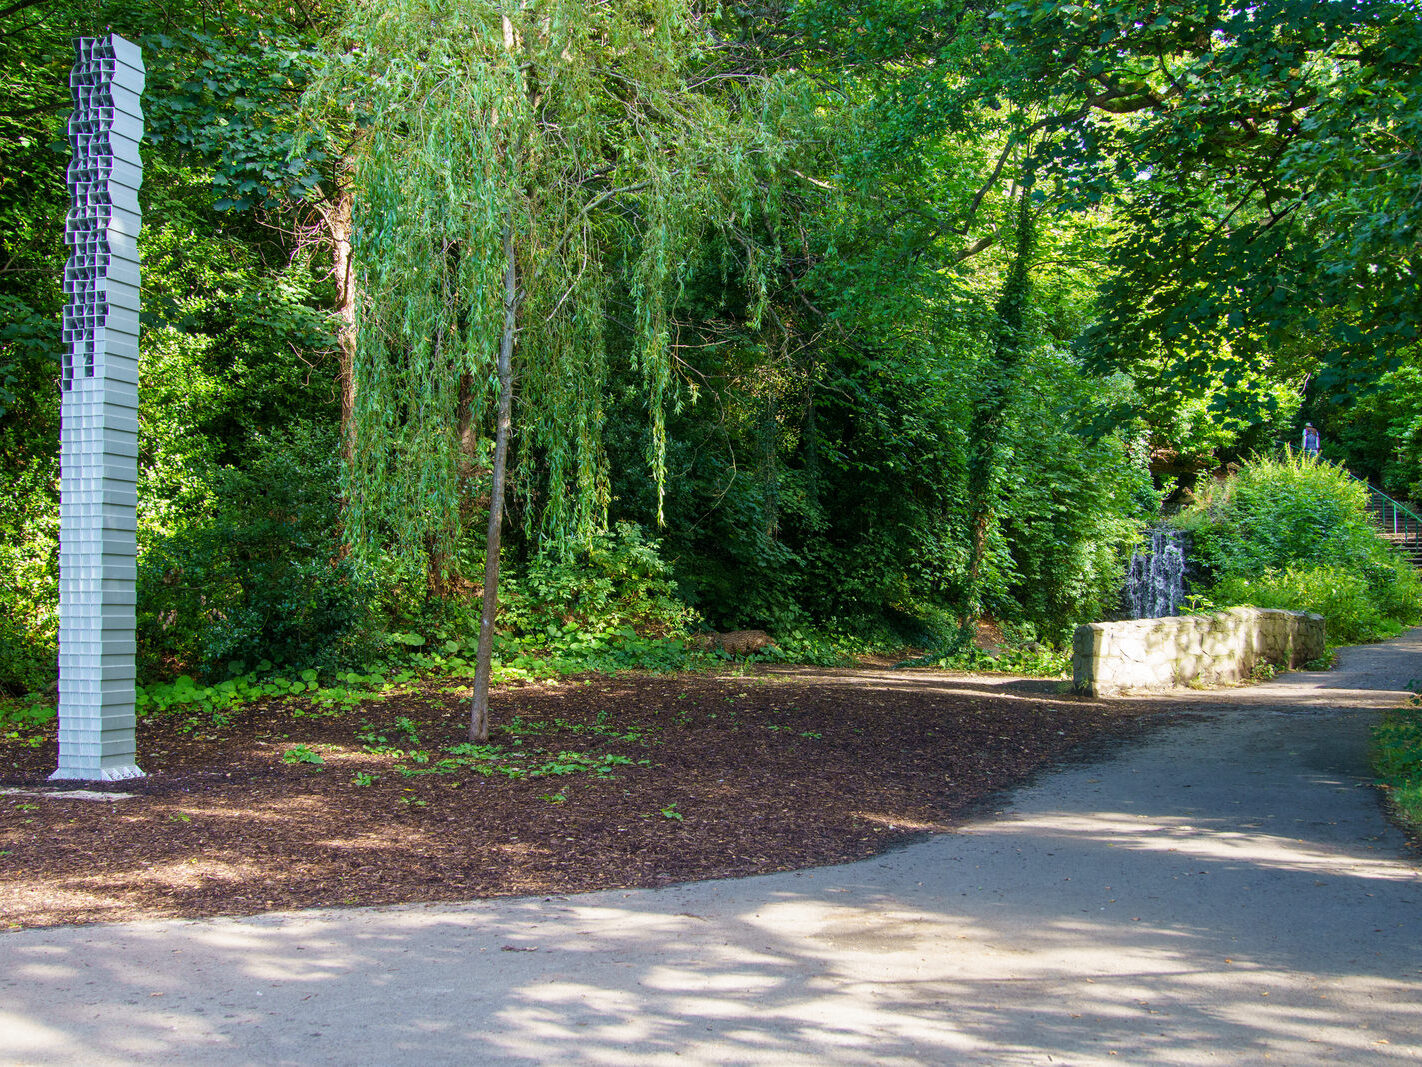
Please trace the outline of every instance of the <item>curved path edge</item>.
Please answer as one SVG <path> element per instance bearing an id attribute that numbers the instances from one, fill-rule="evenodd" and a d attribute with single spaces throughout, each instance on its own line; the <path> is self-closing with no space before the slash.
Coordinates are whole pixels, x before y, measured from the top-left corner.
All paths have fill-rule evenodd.
<path id="1" fill-rule="evenodd" d="M 1415 1062 L 1422 1059 L 1422 869 L 1383 815 L 1365 763 L 1368 731 L 1380 710 L 1405 700 L 1408 680 L 1422 677 L 1422 628 L 1386 644 L 1345 650 L 1336 672 L 1287 674 L 1265 686 L 1167 697 L 1176 721 L 1097 760 L 1047 773 L 960 829 L 863 862 L 784 875 L 581 896 L 32 930 L 0 936 L 0 1062 L 310 1064 L 363 1062 L 620 1064 L 1247 1063 Z"/>

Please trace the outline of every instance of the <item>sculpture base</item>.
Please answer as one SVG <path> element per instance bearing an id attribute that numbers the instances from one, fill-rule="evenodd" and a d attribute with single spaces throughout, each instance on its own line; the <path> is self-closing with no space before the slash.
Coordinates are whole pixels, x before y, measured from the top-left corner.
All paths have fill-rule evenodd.
<path id="1" fill-rule="evenodd" d="M 134 764 L 102 768 L 60 768 L 50 775 L 48 780 L 109 781 L 117 781 L 145 777 L 144 772 Z"/>

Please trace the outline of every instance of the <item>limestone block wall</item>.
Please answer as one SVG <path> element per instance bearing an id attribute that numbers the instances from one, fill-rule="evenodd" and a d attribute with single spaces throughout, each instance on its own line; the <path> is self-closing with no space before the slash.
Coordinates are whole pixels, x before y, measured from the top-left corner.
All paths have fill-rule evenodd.
<path id="1" fill-rule="evenodd" d="M 1196 682 L 1207 685 L 1237 682 L 1247 678 L 1261 661 L 1292 668 L 1324 654 L 1325 628 L 1322 616 L 1309 613 L 1240 607 L 1205 616 L 1183 616 L 1081 625 L 1074 635 L 1073 676 L 1075 690 L 1095 696 L 1107 696 L 1131 690 L 1156 690 L 1181 686 Z"/>

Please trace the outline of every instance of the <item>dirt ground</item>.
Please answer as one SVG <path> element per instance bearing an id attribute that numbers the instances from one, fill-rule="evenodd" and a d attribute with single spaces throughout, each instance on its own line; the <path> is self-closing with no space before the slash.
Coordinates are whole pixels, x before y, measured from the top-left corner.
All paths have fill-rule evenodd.
<path id="1" fill-rule="evenodd" d="M 239 915 L 314 906 L 371 905 L 636 887 L 800 868 L 866 857 L 921 833 L 946 830 L 997 792 L 1090 746 L 1132 735 L 1158 714 L 1148 704 L 1089 700 L 1065 694 L 1063 682 L 876 668 L 832 670 L 778 667 L 723 674 L 592 676 L 507 688 L 494 695 L 491 747 L 466 749 L 467 689 L 434 682 L 335 714 L 296 699 L 248 705 L 225 724 L 173 717 L 144 721 L 139 728 L 139 760 L 148 777 L 101 788 L 131 796 L 109 802 L 63 796 L 75 786 L 46 783 L 57 759 L 52 739 L 36 747 L 0 740 L 0 842 L 0 928 L 174 916 Z"/>

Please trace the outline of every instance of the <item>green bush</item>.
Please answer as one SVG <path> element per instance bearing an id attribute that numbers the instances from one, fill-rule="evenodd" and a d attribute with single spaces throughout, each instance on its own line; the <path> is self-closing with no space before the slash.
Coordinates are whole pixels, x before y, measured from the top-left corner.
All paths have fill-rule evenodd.
<path id="1" fill-rule="evenodd" d="M 20 470 L 0 475 L 0 691 L 15 694 L 45 689 L 56 682 L 58 619 L 58 546 L 59 518 L 57 502 L 58 459 L 56 446 L 53 452 L 45 451 Z M 0 455 L 4 452 L 4 435 L 0 433 Z"/>
<path id="2" fill-rule="evenodd" d="M 668 564 L 661 558 L 658 542 L 647 539 L 638 525 L 622 522 L 611 532 L 598 533 L 579 549 L 541 554 L 522 567 L 510 561 L 500 581 L 500 608 L 493 644 L 494 678 L 532 678 L 592 671 L 613 673 L 625 669 L 678 670 L 706 659 L 685 641 L 688 631 L 699 624 L 699 617 L 681 601 Z M 398 664 L 414 670 L 473 676 L 482 600 L 479 596 L 431 598 L 414 610 L 397 613 L 381 663 L 389 668 Z"/>
<path id="3" fill-rule="evenodd" d="M 300 425 L 256 444 L 255 458 L 241 469 L 224 468 L 215 475 L 212 492 L 202 513 L 186 515 L 174 533 L 156 538 L 142 550 L 139 563 L 138 620 L 140 671 L 145 676 L 170 675 L 181 669 L 208 675 L 240 672 L 249 664 L 266 659 L 278 664 L 318 665 L 350 662 L 369 654 L 385 600 L 382 583 L 357 572 L 340 550 L 335 485 L 339 453 L 333 433 Z"/>
<path id="4" fill-rule="evenodd" d="M 1174 520 L 1192 536 L 1192 558 L 1204 574 L 1207 598 L 1220 607 L 1243 604 L 1318 612 L 1326 618 L 1330 641 L 1342 643 L 1385 639 L 1422 617 L 1422 578 L 1381 539 L 1367 512 L 1367 489 L 1340 468 L 1307 456 L 1287 452 L 1278 459 L 1258 458 L 1223 483 L 1210 487 L 1199 502 Z"/>
<path id="5" fill-rule="evenodd" d="M 1306 455 L 1287 452 L 1280 458 L 1256 458 L 1222 483 L 1207 485 L 1199 502 L 1176 517 L 1175 524 L 1192 533 L 1192 557 L 1215 574 L 1257 574 L 1298 565 L 1342 567 L 1351 570 L 1371 564 L 1391 574 L 1389 547 L 1378 535 L 1367 512 L 1367 488 L 1341 468 Z"/>
<path id="6" fill-rule="evenodd" d="M 8 617 L 0 613 L 0 696 L 9 695 L 15 696 L 42 689 L 56 682 L 57 647 L 55 637 L 47 637 L 28 632 Z"/>
<path id="7" fill-rule="evenodd" d="M 1354 643 L 1394 636 L 1402 627 L 1388 618 L 1371 599 L 1367 580 L 1337 567 L 1292 567 L 1249 578 L 1236 574 L 1228 574 L 1211 589 L 1208 597 L 1218 606 L 1248 604 L 1257 607 L 1313 612 L 1325 616 L 1329 641 L 1335 643 Z"/>
<path id="8" fill-rule="evenodd" d="M 511 574 L 501 584 L 500 628 L 524 637 L 555 636 L 576 632 L 586 635 L 606 633 L 629 627 L 641 637 L 683 636 L 699 619 L 681 599 L 669 565 L 661 559 L 659 542 L 647 539 L 637 524 L 619 521 L 613 531 L 597 534 L 580 550 L 561 556 L 552 552 L 538 556 L 519 574 Z"/>

